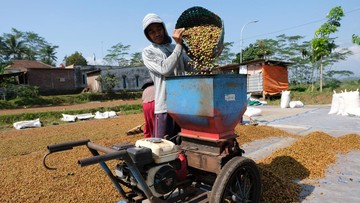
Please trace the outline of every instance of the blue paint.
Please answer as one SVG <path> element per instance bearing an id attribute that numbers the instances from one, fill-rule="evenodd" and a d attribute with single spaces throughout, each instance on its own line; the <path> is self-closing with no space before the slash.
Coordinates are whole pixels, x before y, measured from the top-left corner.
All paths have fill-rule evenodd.
<path id="1" fill-rule="evenodd" d="M 218 133 L 222 133 L 219 131 L 233 130 L 233 129 L 239 121 L 246 106 L 247 106 L 246 75 L 234 74 L 220 74 L 216 75 L 202 75 L 184 76 L 170 77 L 166 79 L 167 105 L 168 112 L 177 122 L 181 128 L 203 132 Z"/>

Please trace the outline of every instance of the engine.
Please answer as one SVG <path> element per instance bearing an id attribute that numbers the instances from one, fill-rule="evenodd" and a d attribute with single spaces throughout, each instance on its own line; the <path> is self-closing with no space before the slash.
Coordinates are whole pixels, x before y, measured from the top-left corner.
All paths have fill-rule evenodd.
<path id="1" fill-rule="evenodd" d="M 148 185 L 154 196 L 159 197 L 164 195 L 170 192 L 176 188 L 177 181 L 183 179 L 187 169 L 184 166 L 185 163 L 183 158 L 179 152 L 176 145 L 172 142 L 164 139 L 156 138 L 146 138 L 137 141 L 134 146 L 129 146 L 126 148 L 127 152 L 130 156 L 142 175 L 147 185 Z M 131 174 L 129 168 L 124 161 L 116 166 L 115 173 L 121 180 L 139 188 L 142 189 Z"/>

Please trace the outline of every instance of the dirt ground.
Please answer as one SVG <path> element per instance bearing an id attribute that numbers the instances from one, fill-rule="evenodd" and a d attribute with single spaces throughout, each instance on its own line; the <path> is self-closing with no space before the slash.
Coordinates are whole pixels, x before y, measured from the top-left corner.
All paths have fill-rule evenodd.
<path id="1" fill-rule="evenodd" d="M 0 132 L 0 189 L 0 202 L 115 202 L 121 199 L 108 178 L 98 165 L 83 167 L 77 166 L 77 160 L 92 156 L 85 147 L 80 147 L 67 151 L 50 155 L 47 160 L 48 165 L 59 169 L 52 171 L 46 170 L 42 164 L 42 159 L 47 151 L 46 146 L 53 144 L 70 141 L 88 139 L 95 143 L 107 146 L 117 143 L 134 142 L 139 139 L 143 138 L 143 134 L 125 135 L 128 130 L 143 123 L 143 114 L 134 114 L 130 115 L 119 115 L 114 118 L 107 119 L 79 121 L 66 124 L 19 130 L 12 130 Z M 263 189 L 262 202 L 297 202 L 310 196 L 311 191 L 307 193 L 302 192 L 302 188 L 312 188 L 316 192 L 327 171 L 336 162 L 339 153 L 345 155 L 360 150 L 360 136 L 353 133 L 336 138 L 323 132 L 312 132 L 306 135 L 297 135 L 269 126 L 239 125 L 234 129 L 239 136 L 238 140 L 242 147 L 265 139 L 280 140 L 292 140 L 292 142 L 266 154 L 263 158 L 259 156 L 256 160 L 261 170 Z M 72 106 L 51 107 L 5 111 L 0 111 L 0 113 L 13 113 L 17 111 L 44 111 L 57 109 L 61 110 L 65 108 L 70 109 L 117 105 L 127 103 L 138 102 L 140 101 L 115 101 L 111 102 L 101 102 Z M 116 162 L 111 160 L 108 164 L 112 170 Z M 357 179 L 350 177 L 353 181 Z"/>
<path id="2" fill-rule="evenodd" d="M 137 99 L 139 100 L 117 100 L 102 102 L 92 102 L 81 104 L 72 105 L 56 106 L 41 107 L 29 108 L 18 109 L 0 110 L 0 115 L 4 114 L 12 114 L 27 113 L 34 112 L 55 111 L 70 110 L 85 109 L 101 107 L 109 107 L 122 105 L 127 104 L 141 104 L 141 99 Z"/>

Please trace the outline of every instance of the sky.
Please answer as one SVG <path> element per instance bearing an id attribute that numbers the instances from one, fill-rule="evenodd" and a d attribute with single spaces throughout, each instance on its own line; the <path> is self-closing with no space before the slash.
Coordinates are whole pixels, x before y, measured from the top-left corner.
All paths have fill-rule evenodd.
<path id="1" fill-rule="evenodd" d="M 224 42 L 234 42 L 231 52 L 240 53 L 241 41 L 243 48 L 261 39 L 276 39 L 276 36 L 283 34 L 290 36 L 300 35 L 304 37 L 303 41 L 311 40 L 314 36 L 315 30 L 327 21 L 326 16 L 330 10 L 336 6 L 341 6 L 345 14 L 340 22 L 341 26 L 338 32 L 331 35 L 331 37 L 336 37 L 336 43 L 342 48 L 347 48 L 355 53 L 344 61 L 333 65 L 327 70 L 350 70 L 360 77 L 360 45 L 356 45 L 351 42 L 352 33 L 360 36 L 360 0 L 302 0 L 298 1 L 284 0 L 253 0 L 249 1 L 239 0 L 224 0 L 220 1 L 210 0 L 180 0 L 176 1 L 166 0 L 147 1 L 143 0 L 63 0 L 59 1 L 49 0 L 35 0 L 31 1 L 21 0 L 0 0 L 1 9 L 0 16 L 0 35 L 11 32 L 12 28 L 25 32 L 33 32 L 44 38 L 50 44 L 59 46 L 57 50 L 57 67 L 62 63 L 65 56 L 69 56 L 76 52 L 80 52 L 88 61 L 88 64 L 102 64 L 102 59 L 111 47 L 119 43 L 130 46 L 129 53 L 141 52 L 149 43 L 142 30 L 142 18 L 149 13 L 156 13 L 162 18 L 166 25 L 169 34 L 171 34 L 179 17 L 185 10 L 194 6 L 201 6 L 219 15 L 224 22 L 225 30 Z M 248 23 L 257 20 L 257 23 Z M 95 55 L 96 61 L 93 60 Z"/>

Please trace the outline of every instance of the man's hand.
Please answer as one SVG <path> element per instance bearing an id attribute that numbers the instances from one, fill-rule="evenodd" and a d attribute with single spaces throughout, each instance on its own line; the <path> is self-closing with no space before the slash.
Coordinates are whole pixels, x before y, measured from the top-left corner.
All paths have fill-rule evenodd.
<path id="1" fill-rule="evenodd" d="M 185 30 L 185 28 L 178 28 L 180 29 L 175 29 L 172 36 L 174 40 L 176 43 L 177 44 L 182 44 L 182 35 Z"/>

